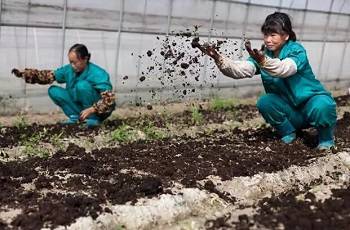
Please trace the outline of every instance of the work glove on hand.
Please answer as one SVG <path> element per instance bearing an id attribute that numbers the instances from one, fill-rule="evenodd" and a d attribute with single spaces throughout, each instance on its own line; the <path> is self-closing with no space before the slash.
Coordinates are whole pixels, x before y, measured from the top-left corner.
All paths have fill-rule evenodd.
<path id="1" fill-rule="evenodd" d="M 114 92 L 110 91 L 106 91 L 101 93 L 101 99 L 93 105 L 93 109 L 94 108 L 96 113 L 99 114 L 104 114 L 112 112 L 115 106 L 115 101 L 116 97 Z"/>
<path id="2" fill-rule="evenodd" d="M 15 68 L 10 72 L 13 74 L 17 77 L 22 78 L 24 79 L 26 83 L 34 84 L 36 83 L 44 85 L 53 83 L 55 79 L 54 72 L 51 70 L 46 70 L 28 69 L 24 69 L 24 71 L 21 71 Z"/>
<path id="3" fill-rule="evenodd" d="M 193 39 L 191 44 L 193 48 L 197 48 L 200 49 L 203 53 L 211 57 L 216 61 L 218 61 L 220 54 L 218 53 L 214 44 L 212 45 L 205 43 L 202 46 L 199 42 L 199 38 L 197 37 Z"/>
<path id="4" fill-rule="evenodd" d="M 250 56 L 261 66 L 263 66 L 266 60 L 265 53 L 264 55 L 265 46 L 263 43 L 260 50 L 256 49 L 252 49 L 251 47 L 251 43 L 250 41 L 246 39 L 245 42 L 245 47 Z"/>

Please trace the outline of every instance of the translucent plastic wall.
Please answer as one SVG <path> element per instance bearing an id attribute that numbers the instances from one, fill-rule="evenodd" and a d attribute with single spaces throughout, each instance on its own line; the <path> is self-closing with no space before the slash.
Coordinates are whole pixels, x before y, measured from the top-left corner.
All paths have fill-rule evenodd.
<path id="1" fill-rule="evenodd" d="M 201 57 L 199 75 L 186 70 L 186 85 L 181 75 L 172 74 L 172 80 L 166 79 L 164 71 L 168 64 L 164 61 L 163 70 L 147 72 L 150 66 L 154 65 L 154 61 L 161 62 L 163 57 L 159 52 L 165 40 L 179 44 L 189 42 L 175 34 L 192 30 L 196 24 L 199 28 L 199 34 L 202 41 L 229 40 L 225 48 L 232 59 L 244 59 L 248 56 L 242 49 L 242 37 L 252 39 L 253 46 L 258 46 L 262 43 L 260 29 L 262 23 L 267 15 L 276 11 L 286 12 L 291 16 L 297 37 L 307 49 L 310 62 L 317 77 L 322 81 L 338 88 L 344 88 L 348 86 L 350 78 L 350 66 L 348 61 L 350 57 L 349 37 L 350 29 L 350 0 L 327 0 L 323 1 L 313 0 L 266 0 L 262 1 L 210 0 L 52 0 L 1 0 L 0 19 L 1 24 L 0 37 L 0 113 L 4 113 L 17 109 L 31 109 L 38 112 L 46 112 L 56 108 L 47 96 L 47 86 L 27 85 L 20 79 L 13 78 L 10 73 L 12 68 L 25 68 L 54 69 L 67 63 L 67 50 L 75 43 L 85 43 L 92 54 L 92 61 L 109 71 L 118 99 L 118 104 L 129 103 L 138 103 L 181 100 L 195 98 L 206 98 L 214 96 L 243 96 L 262 91 L 259 76 L 250 79 L 232 80 L 219 73 L 212 61 L 205 57 Z M 194 54 L 195 50 L 187 49 L 185 45 L 186 55 Z M 152 58 L 148 58 L 146 54 L 149 50 L 154 51 Z M 143 76 L 147 78 L 143 81 L 138 80 Z M 183 94 L 184 90 L 190 93 Z"/>

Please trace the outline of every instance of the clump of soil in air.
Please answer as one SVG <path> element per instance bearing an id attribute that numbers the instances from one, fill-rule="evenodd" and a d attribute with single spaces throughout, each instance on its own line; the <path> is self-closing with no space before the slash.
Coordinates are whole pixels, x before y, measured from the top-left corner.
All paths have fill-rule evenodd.
<path id="1" fill-rule="evenodd" d="M 142 82 L 146 79 L 145 76 L 141 76 L 143 77 L 140 77 L 139 81 L 140 79 L 140 82 Z"/>
<path id="2" fill-rule="evenodd" d="M 195 25 L 193 29 L 187 29 L 184 31 L 171 31 L 169 36 L 161 37 L 157 35 L 156 39 L 161 42 L 160 46 L 146 52 L 146 54 L 141 55 L 141 65 L 142 67 L 142 58 L 148 58 L 147 62 L 151 61 L 151 66 L 143 65 L 146 70 L 144 71 L 146 76 L 149 76 L 150 82 L 149 84 L 154 84 L 154 81 L 159 81 L 162 88 L 166 88 L 171 90 L 174 99 L 180 99 L 184 97 L 184 90 L 186 89 L 188 93 L 194 93 L 196 88 L 209 87 L 214 87 L 217 82 L 217 68 L 215 68 L 215 64 L 210 60 L 209 64 L 214 66 L 207 73 L 207 77 L 201 79 L 200 76 L 204 67 L 202 60 L 204 60 L 204 54 L 197 48 L 205 44 L 213 46 L 224 55 L 229 57 L 238 56 L 238 54 L 233 50 L 238 50 L 237 42 L 229 39 L 212 39 L 211 43 L 205 42 L 201 42 L 199 34 L 199 26 Z M 158 92 L 156 89 L 151 92 L 151 98 L 153 99 L 157 96 Z"/>
<path id="3" fill-rule="evenodd" d="M 151 57 L 153 53 L 151 52 L 153 51 L 149 50 L 147 52 L 147 56 L 150 57 Z"/>
<path id="4" fill-rule="evenodd" d="M 189 65 L 188 63 L 181 63 L 180 67 L 181 65 L 181 68 L 186 69 L 188 69 Z"/>

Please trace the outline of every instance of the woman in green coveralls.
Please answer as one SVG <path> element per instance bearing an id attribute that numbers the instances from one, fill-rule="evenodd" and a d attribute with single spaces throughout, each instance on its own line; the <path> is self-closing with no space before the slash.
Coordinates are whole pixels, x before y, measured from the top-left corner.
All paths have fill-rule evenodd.
<path id="1" fill-rule="evenodd" d="M 23 72 L 13 68 L 12 72 L 18 77 L 24 78 L 27 83 L 50 84 L 55 81 L 59 83 L 67 83 L 65 88 L 54 85 L 50 86 L 48 90 L 48 94 L 55 104 L 61 107 L 68 119 L 64 124 L 74 124 L 80 121 L 85 121 L 88 127 L 92 127 L 97 126 L 112 113 L 115 106 L 115 98 L 112 92 L 112 87 L 108 73 L 103 69 L 90 61 L 90 54 L 84 44 L 75 44 L 69 49 L 68 56 L 70 64 L 64 66 L 53 71 L 47 70 L 25 69 Z"/>
<path id="2" fill-rule="evenodd" d="M 317 148 L 321 150 L 329 150 L 335 146 L 334 137 L 334 129 L 336 122 L 336 103 L 331 95 L 316 78 L 309 63 L 305 49 L 296 39 L 289 16 L 286 13 L 276 12 L 267 17 L 261 28 L 264 38 L 264 44 L 261 50 L 252 49 L 248 39 L 245 44 L 248 52 L 250 56 L 247 61 L 234 61 L 216 52 L 215 48 L 211 46 L 198 46 L 202 51 L 214 59 L 218 67 L 224 75 L 237 79 L 245 78 L 249 78 L 257 74 L 261 74 L 262 81 L 266 94 L 260 97 L 257 102 L 257 108 L 267 122 L 277 130 L 280 135 L 283 142 L 287 144 L 292 143 L 296 138 L 296 131 L 304 128 L 315 127 L 318 131 L 319 142 Z"/>

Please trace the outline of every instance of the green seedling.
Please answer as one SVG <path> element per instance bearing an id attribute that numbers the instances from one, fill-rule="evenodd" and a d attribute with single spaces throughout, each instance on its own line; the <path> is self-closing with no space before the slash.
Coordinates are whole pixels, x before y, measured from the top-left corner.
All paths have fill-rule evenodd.
<path id="1" fill-rule="evenodd" d="M 127 228 L 123 225 L 117 225 L 115 229 L 116 230 L 124 230 Z"/>
<path id="2" fill-rule="evenodd" d="M 133 135 L 132 128 L 130 126 L 123 124 L 123 125 L 119 127 L 113 131 L 111 133 L 111 140 L 113 141 L 122 142 L 120 143 L 131 141 L 133 137 Z"/>
<path id="3" fill-rule="evenodd" d="M 192 105 L 191 108 L 191 115 L 192 123 L 196 125 L 201 124 L 203 120 L 203 115 L 200 111 L 198 107 L 194 105 Z"/>
<path id="4" fill-rule="evenodd" d="M 22 114 L 18 114 L 16 117 L 15 121 L 14 121 L 13 125 L 19 129 L 22 129 L 28 126 L 28 122 L 24 115 Z"/>
<path id="5" fill-rule="evenodd" d="M 63 132 L 60 132 L 62 133 L 52 135 L 50 138 L 50 142 L 53 146 L 59 150 L 63 150 L 64 146 L 64 143 L 63 143 L 61 138 L 63 134 Z"/>
<path id="6" fill-rule="evenodd" d="M 145 134 L 147 138 L 148 139 L 157 140 L 162 139 L 166 137 L 166 134 L 162 131 L 158 129 L 155 127 L 153 122 L 149 121 L 148 121 L 144 127 L 142 127 L 142 130 Z"/>
<path id="7" fill-rule="evenodd" d="M 235 104 L 237 104 L 235 100 L 231 99 L 214 98 L 210 103 L 210 108 L 215 111 L 226 110 L 228 110 L 234 108 Z"/>
<path id="8" fill-rule="evenodd" d="M 40 132 L 29 137 L 30 138 L 22 136 L 22 140 L 21 145 L 25 146 L 23 151 L 26 155 L 31 156 L 38 156 L 43 158 L 47 158 L 50 154 L 49 150 L 40 146 L 40 143 L 46 135 L 47 131 L 45 128 L 44 131 Z"/>

